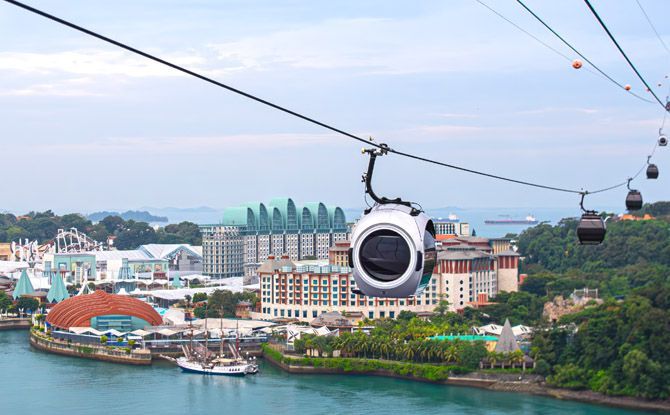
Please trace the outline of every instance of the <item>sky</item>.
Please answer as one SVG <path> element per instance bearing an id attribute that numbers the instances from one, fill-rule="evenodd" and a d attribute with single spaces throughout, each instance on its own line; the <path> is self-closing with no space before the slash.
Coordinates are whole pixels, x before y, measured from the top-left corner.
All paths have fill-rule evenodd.
<path id="1" fill-rule="evenodd" d="M 26 0 L 29 4 L 299 112 L 400 150 L 469 168 L 560 187 L 594 189 L 621 182 L 642 167 L 655 142 L 663 117 L 662 107 L 638 100 L 585 68 L 578 69 L 472 0 L 403 2 L 375 1 L 236 1 L 116 0 L 113 7 L 103 0 Z M 19 212 L 50 209 L 61 212 L 158 207 L 223 207 L 288 195 L 298 203 L 321 201 L 347 208 L 365 205 L 361 175 L 367 165 L 360 143 L 266 107 L 34 15 L 0 1 L 0 160 L 4 174 L 0 210 Z M 415 201 L 426 207 L 574 207 L 578 214 L 578 196 L 510 184 L 389 155 L 378 160 L 374 180 L 376 193 Z M 644 97 L 651 98 L 581 0 L 551 1 L 527 0 L 527 4 L 610 76 Z M 592 2 L 623 47 L 662 100 L 667 96 L 670 58 L 633 0 L 610 2 L 599 0 Z M 483 1 L 572 59 L 577 57 L 512 0 Z M 660 168 L 660 179 L 633 181 L 647 201 L 669 200 L 670 147 L 657 150 L 654 161 Z M 661 0 L 640 0 L 666 43 L 670 45 L 670 30 L 661 17 L 670 14 L 670 4 Z M 626 188 L 587 197 L 587 207 L 623 206 Z"/>

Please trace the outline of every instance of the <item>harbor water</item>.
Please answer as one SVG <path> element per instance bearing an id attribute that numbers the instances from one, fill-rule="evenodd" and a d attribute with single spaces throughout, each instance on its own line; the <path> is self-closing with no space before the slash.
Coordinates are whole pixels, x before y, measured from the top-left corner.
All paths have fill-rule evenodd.
<path id="1" fill-rule="evenodd" d="M 29 348 L 27 331 L 0 332 L 0 371 L 4 379 L 0 393 L 2 413 L 16 415 L 37 413 L 79 415 L 102 413 L 182 415 L 238 413 L 243 414 L 456 414 L 526 414 L 617 415 L 645 413 L 520 394 L 494 392 L 473 388 L 437 385 L 394 379 L 366 376 L 290 375 L 262 362 L 260 375 L 241 377 L 215 377 L 181 373 L 174 365 L 161 363 L 148 367 L 135 367 L 48 354 Z"/>

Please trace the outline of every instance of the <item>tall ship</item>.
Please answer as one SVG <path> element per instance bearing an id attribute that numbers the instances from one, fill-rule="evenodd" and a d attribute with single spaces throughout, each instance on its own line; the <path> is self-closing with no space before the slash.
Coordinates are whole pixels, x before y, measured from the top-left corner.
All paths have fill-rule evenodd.
<path id="1" fill-rule="evenodd" d="M 540 222 L 532 215 L 528 215 L 525 219 L 514 219 L 509 217 L 500 219 L 489 219 L 485 220 L 485 224 L 490 225 L 535 225 Z"/>
<path id="2" fill-rule="evenodd" d="M 182 346 L 184 356 L 176 359 L 176 363 L 183 372 L 211 375 L 244 376 L 250 374 L 256 374 L 258 371 L 258 366 L 254 363 L 243 358 L 239 352 L 239 330 L 237 330 L 235 346 L 228 344 L 228 357 L 224 353 L 223 327 L 221 327 L 219 353 L 218 355 L 209 350 L 208 343 L 209 333 L 207 329 L 207 318 L 205 318 L 205 345 L 193 341 L 193 330 L 191 324 L 191 340 L 188 345 Z"/>

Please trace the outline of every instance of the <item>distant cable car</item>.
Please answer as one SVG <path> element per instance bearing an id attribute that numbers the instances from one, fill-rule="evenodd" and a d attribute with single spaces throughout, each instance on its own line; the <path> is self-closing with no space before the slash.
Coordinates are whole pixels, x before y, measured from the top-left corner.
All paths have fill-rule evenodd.
<path id="1" fill-rule="evenodd" d="M 366 210 L 352 232 L 349 256 L 358 293 L 374 297 L 406 298 L 421 293 L 430 280 L 436 263 L 435 230 L 432 220 L 420 210 L 413 207 L 411 203 L 398 199 L 379 198 L 372 190 L 371 182 L 376 156 L 386 154 L 388 147 L 378 149 L 364 150 L 370 157 L 367 174 L 363 175 L 366 186 L 366 192 L 377 203 L 371 208 Z"/>
<path id="2" fill-rule="evenodd" d="M 606 225 L 602 218 L 594 211 L 586 211 L 583 214 L 577 227 L 577 236 L 580 244 L 585 245 L 597 245 L 603 242 L 606 232 Z"/>
<path id="3" fill-rule="evenodd" d="M 580 206 L 583 212 L 576 231 L 579 242 L 582 245 L 597 245 L 602 243 L 605 237 L 606 231 L 606 226 L 604 221 L 596 211 L 588 210 L 585 209 L 583 204 L 585 196 L 589 192 L 582 192 L 581 197 Z"/>
<path id="4" fill-rule="evenodd" d="M 647 161 L 648 167 L 647 165 L 646 175 L 648 179 L 657 179 L 659 174 L 659 170 L 657 166 L 655 164 L 651 163 L 650 162 L 651 156 L 649 156 Z"/>
<path id="5" fill-rule="evenodd" d="M 640 210 L 643 205 L 643 201 L 641 193 L 637 190 L 630 188 L 630 183 L 633 179 L 629 177 L 627 186 L 629 191 L 626 198 L 625 202 L 627 210 L 632 211 Z"/>
<path id="6" fill-rule="evenodd" d="M 574 59 L 572 63 L 572 67 L 575 69 L 580 69 L 583 65 L 581 60 L 578 59 Z"/>
<path id="7" fill-rule="evenodd" d="M 667 146 L 668 142 L 668 140 L 666 136 L 664 135 L 660 135 L 658 141 L 658 145 L 663 147 Z"/>

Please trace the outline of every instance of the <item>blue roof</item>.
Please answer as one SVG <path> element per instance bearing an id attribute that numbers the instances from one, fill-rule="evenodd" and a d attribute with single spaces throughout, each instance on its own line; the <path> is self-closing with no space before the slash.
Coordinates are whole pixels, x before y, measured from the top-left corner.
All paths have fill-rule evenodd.
<path id="1" fill-rule="evenodd" d="M 25 269 L 23 269 L 20 277 L 14 289 L 13 294 L 13 298 L 17 299 L 22 296 L 34 294 L 35 292 L 31 282 Z"/>
<path id="2" fill-rule="evenodd" d="M 60 302 L 66 299 L 70 296 L 67 290 L 63 281 L 62 277 L 54 274 L 51 279 L 51 286 L 47 294 L 47 300 L 51 303 L 55 302 L 56 303 Z"/>

